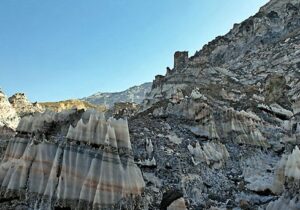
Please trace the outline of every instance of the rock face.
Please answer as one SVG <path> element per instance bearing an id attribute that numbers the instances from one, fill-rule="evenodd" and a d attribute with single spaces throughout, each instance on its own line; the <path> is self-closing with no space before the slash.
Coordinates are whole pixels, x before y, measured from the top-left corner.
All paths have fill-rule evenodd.
<path id="1" fill-rule="evenodd" d="M 111 93 L 102 93 L 100 92 L 92 95 L 88 97 L 81 99 L 89 102 L 91 102 L 89 103 L 100 105 L 98 104 L 103 104 L 109 107 L 109 108 L 113 107 L 115 103 L 122 102 L 128 102 L 140 104 L 144 99 L 147 92 L 148 93 L 151 89 L 151 87 L 152 83 L 144 83 L 144 84 L 137 86 L 132 87 L 126 90 L 121 92 Z"/>
<path id="2" fill-rule="evenodd" d="M 213 167 L 218 169 L 222 167 L 222 166 L 229 157 L 229 154 L 225 146 L 219 143 L 214 143 L 210 142 L 204 144 L 203 148 L 202 149 L 197 141 L 195 148 L 190 145 L 189 144 L 188 149 L 193 156 L 192 161 L 194 165 L 198 165 L 201 161 L 206 162 L 206 164 L 211 165 Z"/>
<path id="3" fill-rule="evenodd" d="M 107 110 L 105 106 L 103 105 L 95 105 L 82 100 L 72 99 L 63 101 L 55 102 L 47 102 L 39 103 L 40 106 L 44 108 L 42 109 L 48 109 L 56 112 L 60 112 L 64 110 L 67 110 L 75 108 L 76 109 L 82 109 L 86 110 L 89 109 L 93 109 L 97 110 L 101 112 L 105 112 Z"/>
<path id="4" fill-rule="evenodd" d="M 14 129 L 16 128 L 20 119 L 16 111 L 13 107 L 9 102 L 6 96 L 3 92 L 0 91 L 0 127 L 6 126 L 7 127 Z"/>
<path id="5" fill-rule="evenodd" d="M 18 124 L 20 119 L 24 116 L 32 114 L 38 112 L 42 112 L 45 110 L 37 103 L 31 103 L 27 98 L 24 93 L 17 93 L 7 99 L 7 97 L 1 90 L 0 93 L 0 127 L 6 127 L 15 130 Z M 4 128 L 2 129 L 6 130 L 8 129 Z"/>
<path id="6" fill-rule="evenodd" d="M 46 111 L 37 103 L 31 103 L 27 98 L 24 93 L 17 93 L 15 94 L 9 98 L 9 101 L 20 117 L 37 112 L 41 112 Z"/>
<path id="7" fill-rule="evenodd" d="M 149 198 L 150 208 L 158 208 L 159 200 L 163 200 L 163 194 L 172 188 L 181 191 L 189 209 L 235 208 L 250 209 L 299 209 L 299 170 L 298 161 L 299 151 L 295 146 L 299 144 L 300 136 L 300 32 L 300 2 L 296 0 L 272 0 L 258 11 L 258 13 L 239 24 L 235 24 L 228 34 L 216 38 L 190 57 L 186 51 L 174 53 L 174 68 L 168 68 L 165 76 L 157 75 L 138 115 L 129 121 L 130 125 L 135 158 L 142 163 L 149 163 L 154 159 L 156 164 L 141 164 L 142 171 L 147 172 L 146 179 L 146 194 Z M 173 141 L 174 134 L 180 141 Z M 136 128 L 143 125 L 144 129 Z"/>
<path id="8" fill-rule="evenodd" d="M 203 96 L 211 96 L 216 100 L 220 100 L 225 104 L 234 108 L 246 110 L 259 101 L 267 104 L 271 104 L 275 101 L 283 107 L 292 110 L 292 105 L 299 102 L 299 92 L 300 88 L 299 84 L 299 69 L 300 65 L 299 54 L 300 35 L 299 34 L 299 2 L 296 0 L 272 0 L 265 6 L 260 9 L 258 13 L 239 24 L 235 24 L 232 30 L 224 36 L 217 37 L 216 39 L 206 45 L 192 57 L 187 58 L 187 52 L 176 52 L 174 56 L 174 69 L 168 69 L 166 76 L 157 76 L 153 83 L 152 89 L 145 101 L 145 107 L 163 99 L 170 98 L 179 91 L 183 93 L 183 96 L 189 96 L 192 90 L 196 87 Z M 247 100 L 249 103 L 242 103 Z"/>
<path id="9" fill-rule="evenodd" d="M 135 103 L 125 102 L 117 102 L 119 103 L 115 103 L 112 109 L 113 115 L 117 117 L 130 117 L 135 115 L 138 111 L 140 107 L 139 105 Z"/>
<path id="10" fill-rule="evenodd" d="M 16 137 L 10 140 L 0 166 L 0 181 L 2 197 L 7 199 L 16 196 L 26 197 L 28 208 L 43 209 L 50 209 L 58 207 L 77 209 L 120 209 L 122 205 L 127 209 L 139 208 L 132 203 L 126 204 L 126 199 L 134 199 L 141 194 L 145 186 L 140 169 L 134 164 L 129 137 L 128 127 L 126 120 L 105 119 L 103 115 L 93 111 L 81 111 L 72 110 L 59 113 L 47 111 L 43 113 L 22 118 L 17 129 L 18 133 Z"/>

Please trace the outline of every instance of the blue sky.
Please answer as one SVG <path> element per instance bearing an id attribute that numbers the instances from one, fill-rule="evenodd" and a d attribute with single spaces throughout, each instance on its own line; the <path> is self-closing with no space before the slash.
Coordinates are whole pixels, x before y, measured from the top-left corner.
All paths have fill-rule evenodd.
<path id="1" fill-rule="evenodd" d="M 121 91 L 131 86 L 154 80 L 155 75 L 164 74 L 167 66 L 173 67 L 173 53 L 178 50 L 188 50 L 190 56 L 215 37 L 226 33 L 237 23 L 256 13 L 261 6 L 265 4 L 267 0 L 157 0 L 16 0 L 0 0 L 0 86 L 8 96 L 16 92 L 24 92 L 33 101 L 54 101 L 87 96 L 99 91 L 104 92 Z"/>

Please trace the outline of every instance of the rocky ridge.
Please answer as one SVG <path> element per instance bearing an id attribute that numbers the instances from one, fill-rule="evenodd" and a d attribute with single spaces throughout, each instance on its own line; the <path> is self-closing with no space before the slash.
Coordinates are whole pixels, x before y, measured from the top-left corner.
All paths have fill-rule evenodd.
<path id="1" fill-rule="evenodd" d="M 24 93 L 16 93 L 8 99 L 12 106 L 16 111 L 19 116 L 21 117 L 37 112 L 42 112 L 46 110 L 36 102 L 35 103 L 31 103 L 27 98 Z"/>
<path id="2" fill-rule="evenodd" d="M 150 139 L 154 150 L 148 158 L 146 146 L 143 153 L 137 152 L 136 159 L 142 158 L 142 167 L 147 167 L 145 180 L 152 186 L 145 191 L 157 209 L 160 204 L 154 201 L 159 200 L 164 203 L 163 194 L 172 191 L 181 191 L 189 209 L 299 209 L 298 179 L 297 147 L 299 143 L 300 67 L 299 55 L 300 51 L 300 2 L 295 0 L 272 0 L 253 16 L 239 24 L 235 24 L 232 30 L 224 36 L 220 36 L 206 45 L 192 57 L 188 57 L 188 52 L 175 52 L 173 69 L 168 68 L 165 76 L 157 75 L 153 82 L 152 89 L 145 99 L 142 110 L 131 122 L 138 138 L 144 137 L 144 146 Z M 143 122 L 145 127 L 144 131 L 134 128 Z M 142 150 L 143 145 L 137 143 L 135 152 Z M 150 161 L 152 169 L 148 167 Z M 287 171 L 282 173 L 283 167 Z"/>
<path id="3" fill-rule="evenodd" d="M 94 109 L 99 111 L 104 112 L 107 110 L 106 106 L 102 105 L 95 105 L 90 103 L 86 101 L 75 99 L 69 99 L 71 100 L 67 100 L 56 102 L 43 102 L 37 103 L 44 109 L 48 109 L 56 112 L 60 112 L 64 110 L 67 110 L 75 108 L 76 109 L 83 109 L 85 110 L 90 109 Z"/>
<path id="4" fill-rule="evenodd" d="M 138 86 L 135 86 L 128 89 L 124 91 L 112 93 L 102 93 L 100 92 L 84 98 L 81 100 L 84 100 L 93 104 L 97 104 L 98 105 L 100 104 L 105 105 L 111 108 L 115 105 L 113 104 L 120 102 L 125 103 L 127 102 L 139 104 L 144 100 L 146 93 L 148 93 L 151 89 L 151 87 L 152 83 L 148 82 L 149 83 L 144 83 Z"/>
<path id="5" fill-rule="evenodd" d="M 0 127 L 6 127 L 15 130 L 21 118 L 27 115 L 30 115 L 37 112 L 42 112 L 46 110 L 37 103 L 31 103 L 27 98 L 24 93 L 17 93 L 12 96 L 8 98 L 7 97 L 1 90 L 0 93 Z"/>
<path id="6" fill-rule="evenodd" d="M 152 104 L 163 99 L 170 98 L 182 91 L 183 96 L 190 95 L 194 88 L 198 88 L 200 93 L 212 97 L 216 100 L 220 100 L 228 106 L 234 107 L 240 109 L 248 109 L 252 103 L 240 103 L 243 101 L 261 101 L 268 104 L 276 102 L 292 111 L 292 107 L 297 107 L 299 95 L 299 44 L 299 22 L 298 1 L 273 1 L 260 9 L 258 13 L 239 24 L 235 24 L 232 30 L 224 36 L 218 37 L 206 45 L 192 57 L 188 57 L 188 52 L 176 52 L 174 56 L 174 69 L 168 69 L 165 76 L 158 75 L 154 81 L 152 89 L 145 102 Z"/>
<path id="7" fill-rule="evenodd" d="M 103 114 L 93 111 L 73 110 L 58 113 L 49 111 L 28 116 L 22 118 L 17 128 L 17 135 L 10 139 L 0 165 L 0 202 L 16 197 L 25 199 L 22 205 L 0 206 L 0 208 L 11 209 L 19 208 L 26 209 L 51 209 L 55 208 L 90 209 L 107 209 L 134 208 L 141 205 L 123 201 L 121 199 L 132 200 L 138 199 L 145 186 L 143 178 L 140 170 L 133 161 L 129 134 L 126 120 L 105 119 Z"/>
<path id="8" fill-rule="evenodd" d="M 7 96 L 2 92 L 0 92 L 0 127 L 6 126 L 7 127 L 14 129 L 16 128 L 20 119 L 16 111 L 13 107 L 8 100 Z"/>

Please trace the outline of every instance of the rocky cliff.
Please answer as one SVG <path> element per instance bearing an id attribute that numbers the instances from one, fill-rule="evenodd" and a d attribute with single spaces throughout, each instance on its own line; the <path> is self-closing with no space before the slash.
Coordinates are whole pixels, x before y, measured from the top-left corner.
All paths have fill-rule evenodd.
<path id="1" fill-rule="evenodd" d="M 131 120 L 130 125 L 133 131 L 133 144 L 136 148 L 136 158 L 140 160 L 144 175 L 147 184 L 151 185 L 146 191 L 153 208 L 169 205 L 179 197 L 171 199 L 163 195 L 180 191 L 189 209 L 299 209 L 299 166 L 298 162 L 300 133 L 300 58 L 300 2 L 296 0 L 272 0 L 256 14 L 239 24 L 235 24 L 228 34 L 216 38 L 190 57 L 186 51 L 174 53 L 174 68 L 167 68 L 166 75 L 157 75 L 153 82 L 152 89 L 144 101 L 139 115 Z M 140 129 L 136 125 L 143 125 L 145 129 Z M 144 138 L 143 144 L 137 139 Z"/>
<path id="2" fill-rule="evenodd" d="M 81 99 L 87 101 L 93 104 L 104 105 L 108 106 L 109 108 L 113 107 L 114 104 L 120 102 L 133 102 L 139 104 L 144 100 L 146 93 L 148 93 L 151 89 L 151 87 L 152 83 L 144 83 L 144 84 L 137 86 L 132 87 L 124 91 L 113 93 L 102 93 L 100 92 L 92 95 L 88 97 Z"/>
<path id="3" fill-rule="evenodd" d="M 7 127 L 14 129 L 16 128 L 20 119 L 16 111 L 13 107 L 9 102 L 7 97 L 4 93 L 0 91 L 0 127 L 6 126 Z"/>
<path id="4" fill-rule="evenodd" d="M 182 92 L 183 96 L 189 95 L 194 88 L 198 88 L 201 94 L 210 96 L 217 100 L 221 100 L 229 106 L 233 106 L 240 109 L 248 109 L 252 104 L 243 101 L 255 102 L 259 101 L 269 104 L 276 102 L 288 109 L 298 111 L 299 101 L 299 71 L 300 63 L 299 56 L 300 52 L 299 45 L 300 41 L 299 26 L 299 10 L 298 6 L 299 2 L 295 0 L 273 0 L 260 9 L 258 13 L 239 24 L 235 24 L 231 31 L 226 35 L 218 37 L 206 45 L 192 56 L 188 57 L 188 52 L 176 52 L 174 56 L 174 69 L 168 69 L 165 76 L 158 75 L 153 83 L 152 89 L 148 97 L 151 104 L 162 99 L 170 98 L 178 92 Z"/>
<path id="5" fill-rule="evenodd" d="M 76 109 L 83 109 L 85 110 L 90 109 L 94 109 L 100 111 L 106 111 L 106 107 L 103 105 L 95 105 L 85 101 L 76 99 L 71 99 L 69 100 L 62 101 L 56 102 L 45 102 L 39 103 L 38 102 L 39 106 L 43 107 L 43 109 L 48 109 L 56 112 L 60 112 L 64 110 L 67 110 L 75 108 Z"/>
<path id="6" fill-rule="evenodd" d="M 44 108 L 37 103 L 31 103 L 27 98 L 24 93 L 16 93 L 8 99 L 12 106 L 16 111 L 19 116 L 22 117 L 26 115 L 31 114 L 37 112 L 43 112 L 44 110 Z"/>

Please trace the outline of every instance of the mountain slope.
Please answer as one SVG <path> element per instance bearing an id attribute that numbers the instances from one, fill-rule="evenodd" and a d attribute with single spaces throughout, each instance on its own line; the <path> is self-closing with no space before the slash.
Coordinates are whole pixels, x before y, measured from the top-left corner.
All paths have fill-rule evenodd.
<path id="1" fill-rule="evenodd" d="M 146 93 L 148 93 L 151 89 L 152 83 L 144 83 L 144 84 L 137 86 L 132 87 L 124 91 L 112 93 L 102 93 L 100 92 L 85 98 L 81 99 L 89 102 L 93 104 L 104 104 L 108 106 L 108 107 L 112 107 L 116 102 L 129 102 L 140 103 L 144 100 Z"/>
<path id="2" fill-rule="evenodd" d="M 240 24 L 236 24 L 229 33 L 210 42 L 192 57 L 188 57 L 188 52 L 176 52 L 174 56 L 174 69 L 168 69 L 165 76 L 156 76 L 152 89 L 143 104 L 143 110 L 128 119 L 129 132 L 120 131 L 124 126 L 111 127 L 105 123 L 101 123 L 101 117 L 93 111 L 86 115 L 74 110 L 63 114 L 56 126 L 51 126 L 37 115 L 37 122 L 44 122 L 46 129 L 37 129 L 39 135 L 21 132 L 17 137 L 30 138 L 34 135 L 37 144 L 52 144 L 50 136 L 59 137 L 59 146 L 66 149 L 66 153 L 60 153 L 58 157 L 70 156 L 80 144 L 80 152 L 86 145 L 94 151 L 104 150 L 104 154 L 88 157 L 106 161 L 115 154 L 120 154 L 133 157 L 130 162 L 123 158 L 115 158 L 114 161 L 124 168 L 136 163 L 141 169 L 145 187 L 142 197 L 130 202 L 126 209 L 268 209 L 300 209 L 299 193 L 300 189 L 300 152 L 298 148 L 300 139 L 300 0 L 271 0 L 266 6 L 262 7 L 258 13 Z M 95 195 L 90 197 L 105 201 L 96 191 L 103 190 L 113 192 L 115 188 L 122 195 L 127 192 L 118 186 L 119 180 L 111 185 L 112 176 L 102 184 L 95 185 L 90 181 L 97 170 L 80 177 L 88 177 L 88 185 L 96 186 L 90 192 Z M 45 194 L 33 194 L 34 198 L 21 201 L 31 207 L 44 207 L 37 202 L 53 203 Z M 9 202 L 1 202 L 5 209 L 17 200 L 14 192 L 10 188 L 2 193 Z M 82 129 L 77 133 L 80 140 L 69 135 L 64 144 L 62 134 L 68 133 L 68 127 L 72 132 L 77 121 Z M 59 202 L 59 208 L 68 208 L 77 203 L 89 207 L 83 200 L 77 198 L 66 202 Z M 57 170 L 56 166 L 49 183 L 73 180 L 72 178 L 56 179 L 59 175 L 67 170 Z M 15 193 L 29 192 L 31 186 L 37 186 L 31 181 L 23 183 L 22 190 Z M 83 138 L 83 134 L 100 137 L 101 145 L 93 144 L 90 138 Z M 123 145 L 130 136 L 131 147 L 115 147 L 118 138 Z M 111 176 L 116 174 L 111 166 L 100 166 L 101 171 L 108 171 Z M 92 130 L 100 128 L 110 132 L 105 137 Z M 30 144 L 30 150 L 25 150 L 25 161 L 32 161 L 27 155 L 36 144 Z M 46 180 L 52 170 L 46 170 L 41 175 Z M 137 189 L 134 179 L 127 182 Z M 9 172 L 11 168 L 4 165 L 1 169 Z M 99 126 L 87 126 L 92 122 L 97 122 Z M 111 209 L 122 209 L 119 205 L 114 205 Z M 25 165 L 36 167 L 40 164 L 29 164 Z M 70 163 L 59 158 L 60 163 Z M 35 156 L 39 157 L 44 153 L 38 152 Z M 9 146 L 9 150 L 20 151 Z M 32 173 L 26 173 L 28 177 L 32 177 Z M 26 197 L 21 193 L 20 200 Z M 20 154 L 13 156 L 24 158 Z M 125 178 L 129 176 L 136 177 L 128 173 Z M 39 124 L 34 124 L 36 130 Z M 7 186 L 6 181 L 1 186 Z"/>
<path id="3" fill-rule="evenodd" d="M 7 96 L 1 91 L 0 92 L 0 127 L 6 126 L 7 127 L 14 129 L 16 128 L 19 122 L 20 118 L 15 110 L 8 100 Z"/>
<path id="4" fill-rule="evenodd" d="M 174 194 L 178 188 L 191 209 L 299 209 L 299 163 L 300 153 L 298 148 L 300 139 L 300 0 L 271 0 L 268 4 L 261 8 L 258 13 L 239 24 L 235 24 L 233 28 L 228 34 L 218 37 L 206 45 L 192 57 L 188 57 L 188 52 L 175 52 L 174 57 L 174 69 L 167 68 L 166 76 L 156 75 L 152 88 L 143 103 L 143 110 L 136 117 L 131 119 L 130 124 L 133 145 L 136 159 L 141 159 L 144 168 L 149 161 L 157 168 L 143 170 L 148 184 L 163 183 L 161 189 L 158 184 L 155 189 L 148 188 L 147 196 L 152 197 L 154 210 L 165 203 L 170 204 L 169 200 L 158 194 L 167 193 Z"/>
<path id="5" fill-rule="evenodd" d="M 273 101 L 268 95 L 268 91 L 264 85 L 267 79 L 276 74 L 284 77 L 283 81 L 289 87 L 282 92 L 278 103 L 287 108 L 291 109 L 292 103 L 298 102 L 300 95 L 299 72 L 300 65 L 299 54 L 300 34 L 299 27 L 300 23 L 299 16 L 299 1 L 295 0 L 287 0 L 283 1 L 273 0 L 260 9 L 258 13 L 239 24 L 235 24 L 233 28 L 228 34 L 218 37 L 206 45 L 192 57 L 188 57 L 188 52 L 176 52 L 174 56 L 174 69 L 168 69 L 165 76 L 158 75 L 153 83 L 153 88 L 144 104 L 149 105 L 163 99 L 170 98 L 179 91 L 188 96 L 194 88 L 198 88 L 201 93 L 205 95 L 209 95 L 217 99 L 224 100 L 231 105 L 236 105 L 238 103 L 228 98 L 239 98 L 241 101 L 261 92 L 265 98 L 267 104 Z M 240 103 L 241 108 L 246 108 L 250 103 Z"/>
<path id="6" fill-rule="evenodd" d="M 8 98 L 7 97 L 4 93 L 4 92 L 0 91 L 0 127 L 7 127 L 12 129 L 16 129 L 21 118 L 27 115 L 30 115 L 37 112 L 42 112 L 45 110 L 37 103 L 31 103 L 27 98 L 24 93 L 17 93 L 12 96 Z"/>
<path id="7" fill-rule="evenodd" d="M 10 103 L 16 111 L 19 116 L 22 117 L 28 114 L 31 114 L 37 112 L 42 112 L 45 110 L 37 103 L 31 103 L 27 98 L 24 93 L 16 93 L 8 99 Z"/>

